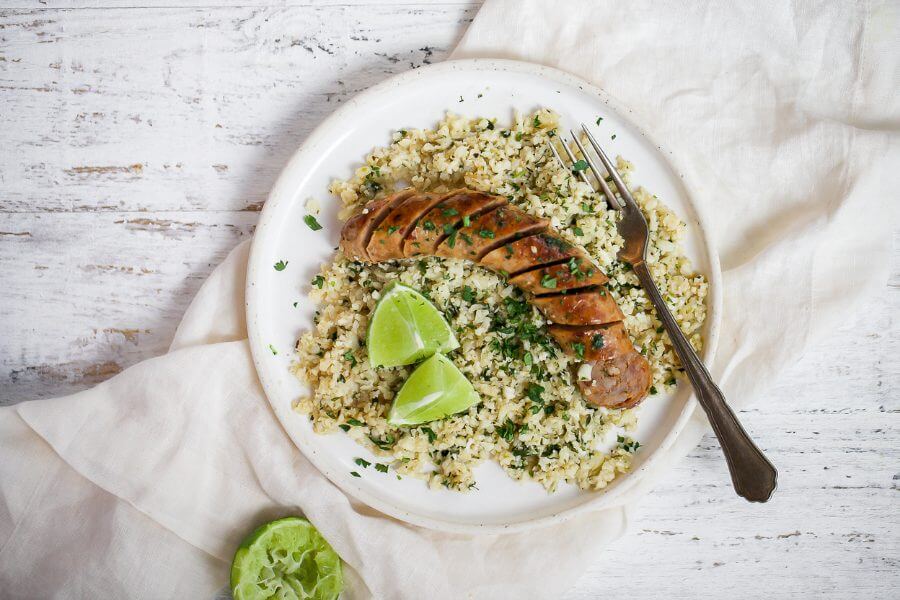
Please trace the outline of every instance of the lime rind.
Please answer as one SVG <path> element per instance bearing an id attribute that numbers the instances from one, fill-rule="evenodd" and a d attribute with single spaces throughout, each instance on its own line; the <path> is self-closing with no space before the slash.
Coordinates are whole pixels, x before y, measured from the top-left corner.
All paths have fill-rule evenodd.
<path id="1" fill-rule="evenodd" d="M 343 589 L 343 581 L 341 560 L 328 543 L 308 520 L 297 517 L 289 517 L 268 523 L 258 528 L 244 540 L 236 552 L 231 568 L 231 587 L 234 600 L 260 600 L 269 598 L 307 600 L 336 600 Z"/>
<path id="2" fill-rule="evenodd" d="M 397 282 L 393 282 L 384 288 L 370 320 L 367 336 L 367 343 L 370 364 L 375 367 L 390 367 L 412 364 L 439 352 L 449 352 L 459 347 L 459 343 L 447 321 L 434 305 L 418 291 Z"/>
<path id="3" fill-rule="evenodd" d="M 440 419 L 465 410 L 481 401 L 473 386 L 458 368 L 444 354 L 436 353 L 420 364 L 403 384 L 394 401 L 388 416 L 388 423 L 392 425 L 415 425 Z"/>

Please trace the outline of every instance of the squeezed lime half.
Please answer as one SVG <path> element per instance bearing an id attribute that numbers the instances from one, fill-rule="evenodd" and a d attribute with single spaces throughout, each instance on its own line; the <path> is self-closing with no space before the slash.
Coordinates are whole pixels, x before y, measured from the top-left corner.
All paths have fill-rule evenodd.
<path id="1" fill-rule="evenodd" d="M 370 363 L 374 366 L 396 366 L 412 364 L 437 352 L 447 352 L 457 348 L 459 344 L 449 325 L 440 312 L 428 299 L 414 289 L 399 283 L 392 283 L 385 287 L 372 315 L 367 336 L 367 344 Z"/>
<path id="2" fill-rule="evenodd" d="M 472 385 L 453 363 L 444 354 L 436 353 L 418 366 L 402 386 L 395 399 L 388 416 L 388 422 L 393 425 L 412 425 L 436 420 L 467 409 L 479 401 L 479 397 Z"/>
<path id="3" fill-rule="evenodd" d="M 297 517 L 289 517 L 270 522 L 258 528 L 245 539 L 236 552 L 231 568 L 231 587 L 234 600 L 282 599 L 287 600 L 336 600 L 343 589 L 341 560 L 328 543 L 308 520 Z"/>

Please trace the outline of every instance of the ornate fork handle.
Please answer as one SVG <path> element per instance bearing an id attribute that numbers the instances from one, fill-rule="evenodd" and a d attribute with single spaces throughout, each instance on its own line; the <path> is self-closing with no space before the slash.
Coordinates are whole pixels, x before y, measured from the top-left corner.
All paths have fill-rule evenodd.
<path id="1" fill-rule="evenodd" d="M 723 395 L 689 342 L 684 335 L 655 284 L 645 261 L 632 265 L 642 287 L 648 294 L 672 342 L 678 356 L 690 379 L 699 402 L 707 416 L 722 447 L 736 492 L 750 502 L 767 502 L 776 488 L 777 472 L 775 468 L 753 442 L 728 405 Z"/>

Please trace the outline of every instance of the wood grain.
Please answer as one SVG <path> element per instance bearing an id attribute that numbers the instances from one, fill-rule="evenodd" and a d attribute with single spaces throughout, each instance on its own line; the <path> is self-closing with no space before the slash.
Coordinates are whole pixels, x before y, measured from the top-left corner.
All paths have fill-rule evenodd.
<path id="1" fill-rule="evenodd" d="M 53 1 L 0 0 L 0 282 L 0 404 L 73 393 L 166 349 L 184 309 L 206 276 L 234 245 L 252 233 L 259 207 L 286 159 L 320 120 L 353 94 L 392 74 L 445 58 L 475 13 L 479 2 L 446 3 L 435 0 L 409 3 L 204 1 L 127 2 Z M 715 439 L 707 439 L 643 502 L 631 534 L 604 551 L 564 598 L 583 600 L 605 596 L 628 598 L 891 598 L 900 583 L 900 360 L 900 234 L 896 235 L 891 280 L 870 303 L 787 371 L 762 403 L 740 416 L 781 470 L 780 487 L 770 505 L 749 505 L 733 495 Z"/>

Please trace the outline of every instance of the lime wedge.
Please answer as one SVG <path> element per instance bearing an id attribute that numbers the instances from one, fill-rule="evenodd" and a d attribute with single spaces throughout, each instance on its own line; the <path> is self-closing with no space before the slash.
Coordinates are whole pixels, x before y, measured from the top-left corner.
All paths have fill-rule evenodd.
<path id="1" fill-rule="evenodd" d="M 393 425 L 413 425 L 440 419 L 452 414 L 465 410 L 479 401 L 479 396 L 469 381 L 449 359 L 440 353 L 436 353 L 417 367 L 405 382 L 395 398 L 388 417 L 388 422 Z"/>
<path id="2" fill-rule="evenodd" d="M 231 568 L 231 587 L 234 600 L 251 600 L 275 598 L 286 599 L 335 600 L 343 588 L 341 560 L 323 537 L 305 518 L 290 517 L 270 522 L 258 528 L 244 540 L 236 552 Z"/>
<path id="3" fill-rule="evenodd" d="M 370 363 L 374 366 L 396 366 L 412 364 L 437 352 L 446 352 L 457 348 L 459 344 L 447 322 L 435 306 L 426 298 L 414 289 L 398 283 L 392 283 L 385 287 L 373 313 L 369 326 L 367 341 Z"/>

